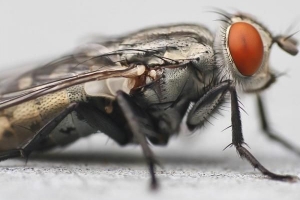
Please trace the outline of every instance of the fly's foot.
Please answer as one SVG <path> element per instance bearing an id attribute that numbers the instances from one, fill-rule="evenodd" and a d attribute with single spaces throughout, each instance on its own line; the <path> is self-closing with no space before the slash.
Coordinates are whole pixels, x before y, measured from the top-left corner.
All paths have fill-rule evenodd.
<path id="1" fill-rule="evenodd" d="M 278 177 L 271 177 L 272 180 L 276 180 L 286 182 L 294 183 L 300 181 L 300 178 L 298 176 L 288 175 L 275 175 Z"/>
<path id="2" fill-rule="evenodd" d="M 272 172 L 267 169 L 251 154 L 247 149 L 242 146 L 237 146 L 236 148 L 241 158 L 245 158 L 253 167 L 257 169 L 263 174 L 267 176 L 271 179 L 280 181 L 289 182 L 297 182 L 300 180 L 299 177 L 291 175 L 279 175 Z"/>
<path id="3" fill-rule="evenodd" d="M 149 168 L 151 178 L 150 189 L 153 190 L 154 190 L 158 189 L 159 185 L 157 179 L 157 177 L 155 175 L 155 166 L 157 166 L 161 167 L 161 164 L 152 156 L 148 156 L 150 157 L 146 157 L 146 158 Z"/>

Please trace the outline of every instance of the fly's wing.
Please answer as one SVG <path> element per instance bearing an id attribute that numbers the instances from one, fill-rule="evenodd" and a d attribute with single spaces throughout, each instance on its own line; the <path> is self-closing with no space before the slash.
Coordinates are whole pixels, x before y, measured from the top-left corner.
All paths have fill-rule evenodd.
<path id="1" fill-rule="evenodd" d="M 117 50 L 113 50 L 111 51 L 99 44 L 89 44 L 81 47 L 73 54 L 66 56 L 47 64 L 29 71 L 20 75 L 12 74 L 6 78 L 4 74 L 3 77 L 0 81 L 0 110 L 38 97 L 56 91 L 75 85 L 91 81 L 117 77 L 133 77 L 141 75 L 145 70 L 139 65 L 128 65 L 123 62 L 120 57 L 121 51 Z M 128 50 L 122 50 L 122 54 L 127 54 L 131 52 Z"/>

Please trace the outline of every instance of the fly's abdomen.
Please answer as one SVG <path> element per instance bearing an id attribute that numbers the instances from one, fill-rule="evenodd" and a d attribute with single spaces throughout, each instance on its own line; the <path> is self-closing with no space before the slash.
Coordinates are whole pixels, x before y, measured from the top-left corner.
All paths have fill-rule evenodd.
<path id="1" fill-rule="evenodd" d="M 83 92 L 83 87 L 79 85 L 47 95 L 29 101 L 6 109 L 0 112 L 0 151 L 3 151 L 20 147 L 28 141 L 48 122 L 56 116 L 62 111 L 71 103 L 85 100 L 85 95 Z M 79 121 L 77 117 L 75 119 L 75 113 L 73 112 L 56 127 L 49 136 L 48 140 L 53 140 L 53 143 L 65 143 L 66 137 L 57 137 L 58 133 L 67 136 L 71 136 L 71 141 L 74 141 L 74 134 L 72 135 L 71 132 L 77 132 L 78 127 L 73 124 Z M 78 139 L 78 134 L 76 134 Z"/>

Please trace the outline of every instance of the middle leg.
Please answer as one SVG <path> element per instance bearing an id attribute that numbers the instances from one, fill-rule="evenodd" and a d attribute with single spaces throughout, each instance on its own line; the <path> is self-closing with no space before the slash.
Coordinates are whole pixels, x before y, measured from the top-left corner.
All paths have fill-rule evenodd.
<path id="1" fill-rule="evenodd" d="M 117 101 L 128 123 L 129 127 L 129 128 L 132 132 L 134 138 L 138 144 L 140 144 L 147 163 L 148 165 L 151 177 L 151 188 L 153 189 L 157 188 L 158 185 L 157 180 L 155 174 L 155 165 L 158 164 L 158 163 L 152 151 L 149 146 L 148 142 L 146 138 L 148 136 L 155 136 L 156 134 L 153 129 L 153 126 L 146 113 L 137 105 L 135 103 L 127 94 L 121 91 L 117 91 Z"/>
<path id="2" fill-rule="evenodd" d="M 300 156 L 300 149 L 297 148 L 284 139 L 274 133 L 271 129 L 268 122 L 265 110 L 265 107 L 263 103 L 263 99 L 261 98 L 260 94 L 257 94 L 257 104 L 260 118 L 261 124 L 262 129 L 264 134 L 271 139 L 281 144 L 288 149 Z"/>

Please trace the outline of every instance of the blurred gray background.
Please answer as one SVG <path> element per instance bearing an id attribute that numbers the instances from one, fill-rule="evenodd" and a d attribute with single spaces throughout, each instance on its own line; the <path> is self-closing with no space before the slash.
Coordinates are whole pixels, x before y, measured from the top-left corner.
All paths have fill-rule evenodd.
<path id="1" fill-rule="evenodd" d="M 148 188 L 149 176 L 139 147 L 133 146 L 121 148 L 102 134 L 98 134 L 83 139 L 68 147 L 32 157 L 27 164 L 22 160 L 10 160 L 0 163 L 0 199 L 155 199 L 297 199 L 300 195 L 300 183 L 291 184 L 273 181 L 266 179 L 246 162 L 240 159 L 233 148 L 222 151 L 231 141 L 231 130 L 223 131 L 230 124 L 230 108 L 223 116 L 211 120 L 214 125 L 209 125 L 193 134 L 188 133 L 186 128 L 183 124 L 181 135 L 172 139 L 167 147 L 153 147 L 154 151 L 164 167 L 157 170 L 157 175 L 161 186 L 159 192 L 151 193 Z M 218 15 L 207 11 L 220 8 L 230 12 L 242 11 L 255 16 L 275 34 L 296 32 L 300 29 L 299 18 L 300 20 L 299 2 L 290 0 L 273 2 L 257 0 L 247 1 L 218 0 L 150 1 L 121 1 L 113 0 L 101 1 L 97 0 L 41 1 L 36 0 L 18 1 L 14 0 L 8 1 L 0 0 L 0 65 L 1 73 L 8 69 L 36 64 L 50 60 L 70 51 L 75 47 L 93 38 L 102 38 L 116 36 L 149 26 L 182 22 L 191 22 L 204 24 L 215 32 L 218 27 Z M 274 46 L 270 58 L 272 67 L 277 71 L 287 73 L 278 82 L 264 93 L 272 128 L 285 138 L 300 148 L 300 132 L 299 128 L 300 100 L 300 56 L 293 57 L 281 51 L 278 47 Z M 268 168 L 278 173 L 288 173 L 300 176 L 300 157 L 271 141 L 263 135 L 259 127 L 254 96 L 239 94 L 248 114 L 242 113 L 244 137 L 250 147 L 250 151 Z M 295 36 L 300 40 L 300 32 Z"/>

